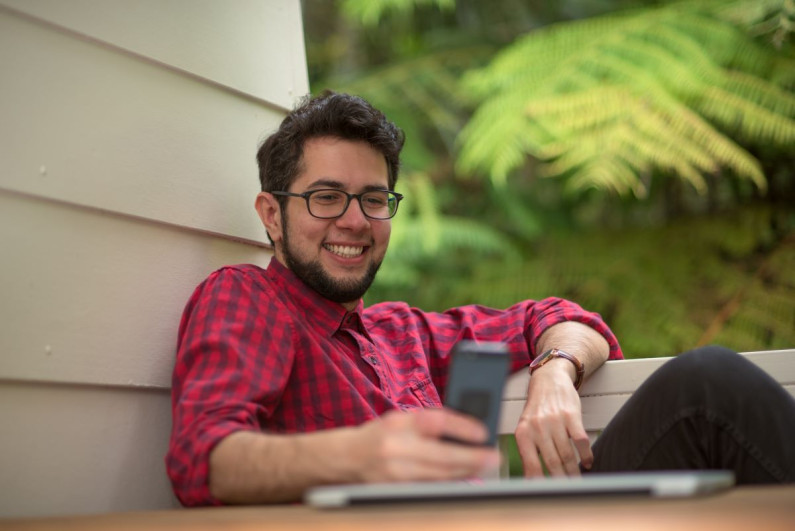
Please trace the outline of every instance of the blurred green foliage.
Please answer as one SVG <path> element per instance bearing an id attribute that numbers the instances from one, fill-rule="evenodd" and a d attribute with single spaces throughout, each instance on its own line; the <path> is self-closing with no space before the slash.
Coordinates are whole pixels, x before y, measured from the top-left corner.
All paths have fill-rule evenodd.
<path id="1" fill-rule="evenodd" d="M 398 189 L 406 195 L 394 224 L 388 256 L 366 302 L 398 298 L 432 311 L 474 302 L 503 308 L 520 299 L 562 295 L 602 314 L 617 334 L 628 357 L 666 356 L 711 341 L 742 350 L 792 347 L 795 342 L 795 64 L 791 33 L 795 23 L 795 4 L 790 0 L 693 0 L 686 2 L 623 0 L 563 0 L 556 2 L 508 0 L 304 0 L 304 20 L 312 92 L 327 88 L 360 94 L 384 111 L 408 133 Z"/>
<path id="2" fill-rule="evenodd" d="M 430 268 L 412 290 L 377 287 L 374 296 L 387 299 L 402 296 L 422 307 L 439 311 L 450 305 L 478 303 L 502 308 L 519 299 L 558 296 L 573 300 L 585 307 L 601 313 L 618 336 L 627 357 L 667 356 L 704 343 L 719 342 L 743 351 L 792 347 L 795 341 L 795 217 L 791 213 L 761 205 L 720 214 L 683 219 L 655 228 L 560 231 L 547 235 L 525 251 L 523 260 L 481 260 L 469 266 L 463 283 L 460 278 L 438 276 Z"/>
<path id="3" fill-rule="evenodd" d="M 463 173 L 479 170 L 500 182 L 530 154 L 547 163 L 539 168 L 541 176 L 565 176 L 571 189 L 598 188 L 644 196 L 648 191 L 642 177 L 655 171 L 673 174 L 703 193 L 707 187 L 703 175 L 723 168 L 763 189 L 767 186 L 759 162 L 731 137 L 744 138 L 749 144 L 774 145 L 784 149 L 795 144 L 795 98 L 786 88 L 795 82 L 795 62 L 755 42 L 747 32 L 725 19 L 726 2 L 691 1 L 555 25 L 531 32 L 499 52 L 486 68 L 468 72 L 463 85 L 480 104 L 462 134 L 462 148 L 458 161 Z M 521 139 L 507 143 L 504 138 Z"/>

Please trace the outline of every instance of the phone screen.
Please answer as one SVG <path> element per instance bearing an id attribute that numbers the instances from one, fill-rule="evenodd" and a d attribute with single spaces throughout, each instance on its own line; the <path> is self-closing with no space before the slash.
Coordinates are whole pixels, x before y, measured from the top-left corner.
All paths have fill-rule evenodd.
<path id="1" fill-rule="evenodd" d="M 445 401 L 445 406 L 477 418 L 488 427 L 489 438 L 486 444 L 491 445 L 496 444 L 497 432 L 503 388 L 508 374 L 510 361 L 507 347 L 501 343 L 479 343 L 472 341 L 463 341 L 456 344 L 450 366 Z"/>

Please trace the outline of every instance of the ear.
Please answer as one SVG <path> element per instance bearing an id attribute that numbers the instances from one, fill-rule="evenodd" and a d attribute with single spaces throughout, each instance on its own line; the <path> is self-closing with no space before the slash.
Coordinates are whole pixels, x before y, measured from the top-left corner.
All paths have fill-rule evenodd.
<path id="1" fill-rule="evenodd" d="M 257 196 L 255 202 L 255 208 L 274 245 L 281 241 L 283 237 L 283 232 L 282 215 L 279 203 L 273 195 L 267 192 L 260 192 Z"/>

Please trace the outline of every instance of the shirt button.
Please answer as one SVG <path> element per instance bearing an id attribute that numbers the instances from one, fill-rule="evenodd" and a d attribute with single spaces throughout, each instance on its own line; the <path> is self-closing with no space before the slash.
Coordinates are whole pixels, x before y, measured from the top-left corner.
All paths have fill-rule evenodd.
<path id="1" fill-rule="evenodd" d="M 378 365 L 378 359 L 374 356 L 370 355 L 369 358 L 370 362 L 374 365 Z"/>

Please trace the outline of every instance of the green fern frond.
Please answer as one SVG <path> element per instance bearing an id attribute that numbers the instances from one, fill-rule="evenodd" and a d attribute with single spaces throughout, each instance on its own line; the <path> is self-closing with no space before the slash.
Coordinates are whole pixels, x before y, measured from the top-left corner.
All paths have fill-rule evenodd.
<path id="1" fill-rule="evenodd" d="M 455 6 L 455 0 L 344 0 L 342 4 L 342 10 L 349 18 L 366 26 L 374 26 L 378 24 L 383 17 L 390 15 L 401 14 L 405 15 L 413 13 L 418 7 L 429 6 L 435 6 L 442 10 L 452 10 Z"/>
<path id="2" fill-rule="evenodd" d="M 449 257 L 461 252 L 471 257 L 492 257 L 497 256 L 509 261 L 518 259 L 518 252 L 509 238 L 483 221 L 446 215 L 441 213 L 434 184 L 426 173 L 409 171 L 400 183 L 399 190 L 407 196 L 402 203 L 400 213 L 393 220 L 389 254 L 380 271 L 376 282 L 378 287 L 408 287 L 416 284 L 423 269 L 429 265 L 433 270 L 440 257 Z"/>
<path id="3" fill-rule="evenodd" d="M 460 138 L 464 143 L 456 162 L 458 170 L 461 174 L 480 173 L 490 174 L 492 180 L 501 184 L 505 182 L 507 175 L 524 161 L 530 139 L 543 135 L 538 123 L 527 119 L 516 109 L 521 109 L 526 102 L 525 96 L 517 92 L 496 96 L 484 102 L 465 127 Z"/>
<path id="4" fill-rule="evenodd" d="M 753 35 L 768 36 L 773 44 L 778 48 L 782 48 L 789 40 L 795 30 L 795 3 L 791 0 L 759 0 L 755 2 L 729 2 L 715 10 L 719 15 L 727 19 L 749 27 Z"/>
<path id="5" fill-rule="evenodd" d="M 593 186 L 643 196 L 645 191 L 637 176 L 656 168 L 678 174 L 700 191 L 707 189 L 701 173 L 716 172 L 721 165 L 756 180 L 761 188 L 766 184 L 753 158 L 718 132 L 700 117 L 663 92 L 654 96 L 655 105 L 647 101 L 651 89 L 635 95 L 629 87 L 603 86 L 592 90 L 532 101 L 526 110 L 532 121 L 550 134 L 551 142 L 545 142 L 535 129 L 526 129 L 525 145 L 549 163 L 540 169 L 540 176 L 572 174 L 573 183 L 571 189 L 581 189 Z M 506 143 L 501 149 L 512 149 L 514 160 L 523 157 L 522 144 Z M 613 166 L 618 173 L 613 183 L 602 170 Z M 636 174 L 634 180 L 627 177 L 630 170 Z M 596 162 L 603 157 L 608 161 L 602 165 Z"/>
<path id="6" fill-rule="evenodd" d="M 784 9 L 786 5 L 792 3 L 785 0 L 758 0 L 754 2 L 731 0 L 713 1 L 717 13 L 723 18 L 748 26 L 768 18 L 772 15 L 779 12 Z"/>
<path id="7" fill-rule="evenodd" d="M 733 93 L 746 100 L 752 102 L 773 113 L 792 118 L 795 117 L 795 94 L 784 90 L 777 86 L 750 75 L 737 71 L 728 71 L 724 80 L 725 88 L 729 93 Z M 792 63 L 792 70 L 795 70 L 795 63 Z"/>
<path id="8" fill-rule="evenodd" d="M 770 111 L 752 101 L 726 91 L 718 87 L 710 87 L 704 92 L 703 97 L 696 106 L 699 111 L 707 117 L 751 139 L 755 139 L 763 143 L 768 141 L 779 145 L 792 145 L 795 141 L 795 121 L 778 113 Z M 788 101 L 781 99 L 781 106 L 788 105 Z"/>
<path id="9" fill-rule="evenodd" d="M 593 54 L 593 44 L 600 41 L 606 35 L 613 33 L 631 22 L 632 14 L 619 14 L 583 20 L 574 23 L 578 29 L 574 33 L 570 29 L 572 23 L 560 23 L 541 28 L 517 40 L 517 42 L 501 51 L 487 66 L 479 70 L 468 72 L 462 80 L 463 89 L 472 94 L 474 98 L 484 100 L 497 93 L 509 92 L 516 87 L 527 90 L 537 90 L 536 85 L 533 81 L 541 80 L 565 67 L 564 61 L 570 61 L 572 57 L 581 56 L 586 63 Z"/>
<path id="10" fill-rule="evenodd" d="M 607 189 L 614 189 L 619 192 L 629 191 L 640 197 L 644 197 L 646 191 L 639 181 L 635 172 L 621 157 L 600 157 L 588 161 L 575 173 L 567 183 L 567 188 L 571 191 L 577 191 L 590 188 Z"/>
<path id="11" fill-rule="evenodd" d="M 529 156 L 550 162 L 543 175 L 568 175 L 573 189 L 596 187 L 624 193 L 644 194 L 637 174 L 657 169 L 678 175 L 703 192 L 706 188 L 703 174 L 724 168 L 764 190 L 767 184 L 758 161 L 729 136 L 766 145 L 791 146 L 795 137 L 795 121 L 790 117 L 795 99 L 791 93 L 756 75 L 760 63 L 774 64 L 769 50 L 763 50 L 746 35 L 709 12 L 717 5 L 712 2 L 685 2 L 648 10 L 554 26 L 530 34 L 505 50 L 487 67 L 466 76 L 464 87 L 483 101 L 459 137 L 461 149 L 457 167 L 463 172 L 484 172 L 499 184 Z M 753 63 L 752 73 L 728 70 L 744 62 Z M 639 142 L 632 142 L 631 134 L 643 135 Z"/>
<path id="12" fill-rule="evenodd" d="M 422 245 L 418 245 L 426 235 L 427 228 L 421 219 L 415 218 L 402 221 L 404 238 L 394 245 L 390 244 L 390 255 L 400 255 L 403 260 L 416 261 L 422 259 L 431 259 L 440 254 L 464 250 L 476 256 L 491 254 L 497 254 L 507 256 L 514 256 L 516 251 L 510 241 L 503 235 L 483 222 L 461 217 L 446 216 L 439 219 L 438 230 L 438 244 L 436 248 L 426 250 Z"/>
<path id="13" fill-rule="evenodd" d="M 442 240 L 441 227 L 441 217 L 435 191 L 432 183 L 426 174 L 419 172 L 411 174 L 407 183 L 411 202 L 417 206 L 414 210 L 417 220 L 425 229 L 419 239 L 407 234 L 412 245 L 421 245 L 424 254 L 433 254 L 438 252 Z M 398 245 L 404 243 L 399 240 Z"/>
<path id="14" fill-rule="evenodd" d="M 328 79 L 317 90 L 327 87 L 340 91 L 361 95 L 384 112 L 406 132 L 406 143 L 402 156 L 403 163 L 410 170 L 420 170 L 432 166 L 437 156 L 433 149 L 427 145 L 428 131 L 434 132 L 450 154 L 453 150 L 455 138 L 464 124 L 465 116 L 462 110 L 470 105 L 470 99 L 459 89 L 459 79 L 462 72 L 482 63 L 493 51 L 492 46 L 468 46 L 442 50 L 373 69 L 363 74 L 359 73 L 355 79 L 336 77 Z"/>
<path id="15" fill-rule="evenodd" d="M 428 237 L 428 227 L 420 217 L 408 216 L 395 217 L 389 252 L 380 270 L 375 282 L 376 288 L 392 287 L 393 288 L 415 286 L 425 268 L 439 274 L 436 266 L 439 256 L 449 256 L 455 253 L 465 253 L 468 263 L 474 259 L 498 256 L 506 263 L 512 263 L 518 260 L 519 253 L 508 238 L 485 223 L 471 219 L 449 216 L 440 216 L 434 230 L 437 232 L 435 247 L 424 246 L 422 242 Z"/>

